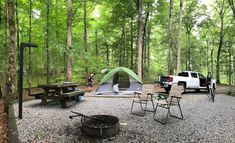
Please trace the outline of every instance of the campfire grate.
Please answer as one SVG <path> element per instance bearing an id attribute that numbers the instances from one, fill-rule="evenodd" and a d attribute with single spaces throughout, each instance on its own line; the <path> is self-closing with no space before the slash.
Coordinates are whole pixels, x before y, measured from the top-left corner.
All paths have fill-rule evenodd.
<path id="1" fill-rule="evenodd" d="M 81 117 L 81 122 L 82 126 L 81 128 L 82 132 L 88 135 L 95 137 L 103 138 L 107 138 L 115 136 L 119 131 L 119 120 L 117 117 L 110 115 L 97 115 L 87 116 L 83 114 L 71 111 L 71 112 L 75 114 L 76 115 L 69 116 L 70 119 L 73 119 L 73 117 Z"/>

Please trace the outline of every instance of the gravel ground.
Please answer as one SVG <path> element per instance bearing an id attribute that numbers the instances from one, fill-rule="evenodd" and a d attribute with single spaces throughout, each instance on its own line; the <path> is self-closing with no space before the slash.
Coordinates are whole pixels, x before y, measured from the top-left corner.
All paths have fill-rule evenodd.
<path id="1" fill-rule="evenodd" d="M 105 143 L 103 142 L 125 143 L 129 142 L 133 143 L 148 142 L 175 142 L 196 143 L 200 142 L 205 143 L 209 142 L 222 143 L 235 143 L 235 97 L 217 94 L 214 104 L 204 93 L 195 94 L 189 93 L 184 95 L 181 103 L 184 116 L 184 120 L 179 120 L 173 117 L 169 117 L 167 124 L 163 125 L 153 120 L 153 113 L 148 112 L 144 117 L 141 117 L 130 114 L 130 110 L 132 99 L 130 98 L 109 98 L 89 97 L 85 97 L 84 101 L 82 101 L 66 109 L 62 109 L 58 103 L 51 102 L 46 106 L 40 106 L 40 100 L 35 100 L 24 102 L 23 109 L 24 109 L 22 121 L 17 119 L 17 124 L 19 133 L 19 137 L 22 142 L 38 142 L 73 143 L 98 142 Z M 107 114 L 117 116 L 120 121 L 120 132 L 114 137 L 107 139 L 90 139 L 81 135 L 80 126 L 81 128 L 80 118 L 69 119 L 68 116 L 73 114 L 69 111 L 75 111 L 80 112 L 86 115 L 103 114 Z M 18 116 L 18 106 L 16 103 L 14 106 L 16 116 Z M 179 111 L 173 109 L 172 113 Z M 159 112 L 161 115 L 165 112 Z"/>

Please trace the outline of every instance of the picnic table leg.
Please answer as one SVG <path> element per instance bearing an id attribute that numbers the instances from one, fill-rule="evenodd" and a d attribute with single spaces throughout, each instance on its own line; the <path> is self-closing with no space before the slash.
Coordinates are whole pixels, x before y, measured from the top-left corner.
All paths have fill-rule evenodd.
<path id="1" fill-rule="evenodd" d="M 45 91 L 41 99 L 42 99 L 42 100 L 41 104 L 44 105 L 46 105 L 48 93 L 49 93 L 49 89 L 45 89 Z"/>
<path id="2" fill-rule="evenodd" d="M 42 96 L 42 102 L 41 103 L 42 105 L 46 105 L 47 100 L 46 102 L 47 98 L 44 96 Z"/>
<path id="3" fill-rule="evenodd" d="M 62 108 L 66 108 L 67 106 L 66 101 L 64 100 L 60 100 L 60 103 Z"/>

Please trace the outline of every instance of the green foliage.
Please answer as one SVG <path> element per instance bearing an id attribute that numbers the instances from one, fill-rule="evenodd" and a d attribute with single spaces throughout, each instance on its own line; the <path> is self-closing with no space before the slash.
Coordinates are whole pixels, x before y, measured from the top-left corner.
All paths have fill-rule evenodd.
<path id="1" fill-rule="evenodd" d="M 73 4 L 72 41 L 71 53 L 73 68 L 73 76 L 72 80 L 84 85 L 86 84 L 85 67 L 88 67 L 90 73 L 94 73 L 95 82 L 98 83 L 103 76 L 101 73 L 102 69 L 123 66 L 131 69 L 131 42 L 133 39 L 133 71 L 137 72 L 137 8 L 134 0 L 121 0 L 117 1 L 111 0 L 87 0 L 88 44 L 88 53 L 84 48 L 83 29 L 84 25 L 83 20 L 83 1 L 75 0 Z M 32 1 L 32 33 L 31 37 L 32 41 L 40 46 L 36 49 L 31 50 L 31 60 L 29 60 L 28 50 L 25 51 L 24 70 L 24 75 L 25 79 L 31 76 L 33 86 L 46 83 L 46 65 L 50 64 L 50 74 L 51 82 L 56 82 L 65 80 L 65 61 L 67 26 L 67 5 L 66 1 L 50 0 L 49 27 L 49 41 L 50 63 L 46 61 L 45 39 L 46 21 L 46 9 L 44 1 Z M 216 11 L 216 3 L 211 3 L 212 6 L 209 12 L 206 6 L 199 3 L 199 1 L 191 0 L 183 1 L 183 21 L 181 45 L 182 45 L 181 56 L 181 63 L 182 70 L 187 70 L 188 58 L 188 52 L 190 52 L 191 63 L 194 71 L 198 71 L 205 74 L 211 70 L 215 76 L 215 66 L 219 40 L 220 24 L 220 18 Z M 149 44 L 150 55 L 144 58 L 149 61 L 149 68 L 147 62 L 143 65 L 146 71 L 144 78 L 144 82 L 150 82 L 156 80 L 159 75 L 166 75 L 168 70 L 168 38 L 167 34 L 168 30 L 169 4 L 168 0 L 142 0 L 143 6 L 143 23 L 145 20 L 147 11 L 149 11 L 149 18 L 146 30 L 150 29 L 150 39 L 145 40 L 146 48 Z M 221 79 L 223 83 L 228 83 L 229 75 L 233 77 L 233 83 L 235 83 L 235 76 L 234 72 L 235 66 L 235 59 L 232 55 L 232 62 L 229 64 L 229 55 L 228 50 L 230 47 L 233 56 L 235 52 L 234 44 L 235 38 L 235 30 L 233 14 L 226 0 L 226 14 L 224 23 L 225 27 L 224 44 L 221 56 Z M 27 42 L 29 38 L 29 2 L 26 0 L 18 0 L 19 26 L 20 42 Z M 173 19 L 174 53 L 176 60 L 176 53 L 178 32 L 179 0 L 174 0 Z M 2 50 L 2 39 L 0 42 L 0 54 L 1 60 L 3 55 Z M 0 73 L 3 72 L 3 59 L 0 62 Z M 133 21 L 133 37 L 131 37 L 131 18 Z M 32 70 L 29 74 L 28 63 L 31 62 Z M 1 1 L 1 16 L 3 16 L 3 1 Z M 2 38 L 2 17 L 1 22 L 0 34 Z M 232 67 L 229 74 L 228 64 Z M 24 80 L 24 85 L 27 86 L 28 82 Z M 85 65 L 85 60 L 89 62 Z M 191 37 L 189 42 L 188 35 Z"/>

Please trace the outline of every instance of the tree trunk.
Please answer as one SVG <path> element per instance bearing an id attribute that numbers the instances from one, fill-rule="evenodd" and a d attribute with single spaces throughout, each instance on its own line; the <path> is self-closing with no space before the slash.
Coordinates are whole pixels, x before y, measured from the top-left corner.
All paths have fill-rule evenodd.
<path id="1" fill-rule="evenodd" d="M 119 47 L 118 45 L 119 51 L 118 50 L 119 54 L 119 67 L 123 66 L 124 56 L 125 56 L 124 53 L 125 55 L 124 50 L 123 42 L 124 38 L 124 34 L 125 30 L 124 32 L 124 27 L 122 28 L 122 32 L 121 39 L 119 41 L 121 42 L 118 43 Z"/>
<path id="2" fill-rule="evenodd" d="M 84 44 L 85 54 L 88 55 L 87 40 L 87 21 L 86 8 L 86 4 L 87 4 L 86 0 L 84 0 Z M 89 60 L 85 59 L 85 73 L 87 77 L 88 75 L 88 71 L 89 73 L 88 68 L 88 61 Z"/>
<path id="3" fill-rule="evenodd" d="M 106 59 L 107 63 L 106 64 L 107 68 L 109 68 L 109 60 L 110 62 L 109 57 L 109 47 L 107 41 L 105 45 L 106 47 Z"/>
<path id="4" fill-rule="evenodd" d="M 150 44 L 151 38 L 150 40 L 151 36 L 151 22 L 148 29 L 148 43 L 147 41 L 148 45 L 148 49 L 146 50 L 148 50 L 147 55 L 148 53 L 147 57 L 148 57 L 147 63 L 148 67 L 147 65 L 148 71 L 149 73 L 150 63 Z"/>
<path id="5" fill-rule="evenodd" d="M 137 69 L 138 73 L 138 76 L 141 81 L 142 81 L 142 0 L 138 0 L 137 2 L 138 14 L 138 71 Z"/>
<path id="6" fill-rule="evenodd" d="M 3 20 L 3 24 L 2 39 L 2 62 L 3 60 L 2 64 L 3 64 L 2 68 L 3 72 L 1 76 L 2 76 L 2 95 L 5 96 L 6 94 L 6 70 L 5 66 L 6 68 L 6 62 L 7 64 L 6 59 L 7 43 L 7 13 L 8 15 L 7 10 L 7 0 L 5 0 L 4 2 L 4 6 L 3 10 L 4 8 Z"/>
<path id="7" fill-rule="evenodd" d="M 16 0 L 15 4 L 16 8 L 16 27 L 17 41 L 17 52 L 18 50 L 17 59 L 20 59 L 19 58 L 19 49 L 20 45 L 19 42 L 20 44 L 19 39 L 19 23 L 18 10 L 18 0 Z M 20 60 L 18 60 L 18 61 L 19 61 Z"/>
<path id="8" fill-rule="evenodd" d="M 221 50 L 223 46 L 224 30 L 224 12 L 225 14 L 224 7 L 224 0 L 222 2 L 222 6 L 221 4 L 220 9 L 218 13 L 220 16 L 221 23 L 220 28 L 220 37 L 218 50 L 217 54 L 217 58 L 216 71 L 216 78 L 218 85 L 220 82 L 220 58 Z"/>
<path id="9" fill-rule="evenodd" d="M 188 41 L 187 34 L 186 32 L 185 42 L 186 40 L 185 45 L 186 48 L 185 53 L 185 70 L 188 70 Z"/>
<path id="10" fill-rule="evenodd" d="M 170 0 L 170 5 L 169 16 L 168 31 L 168 36 L 169 44 L 168 42 L 169 46 L 169 60 L 168 71 L 169 75 L 172 75 L 174 71 L 174 64 L 173 49 L 173 40 L 172 25 L 172 21 L 173 5 L 173 0 Z"/>
<path id="11" fill-rule="evenodd" d="M 132 71 L 134 68 L 134 63 L 133 58 L 134 60 L 134 53 L 133 40 L 133 18 L 131 18 L 131 24 L 130 22 L 131 26 L 131 42 L 130 40 L 131 44 L 131 64 L 130 62 L 131 66 Z"/>
<path id="12" fill-rule="evenodd" d="M 56 42 L 57 46 L 56 44 L 57 48 L 59 44 L 59 26 L 58 21 L 59 19 L 56 15 L 55 21 L 56 19 L 55 23 L 56 29 L 56 34 L 55 32 L 56 36 Z M 55 12 L 58 13 L 58 0 L 54 1 L 56 2 L 55 5 L 56 3 Z M 59 57 L 58 61 L 60 59 Z"/>
<path id="13" fill-rule="evenodd" d="M 145 19 L 143 30 L 143 35 L 142 50 L 142 67 L 143 65 L 142 70 L 142 75 L 145 75 L 146 68 L 145 64 L 146 66 L 146 49 L 147 51 L 146 46 L 146 37 L 148 20 L 149 14 L 149 8 L 150 4 L 148 2 L 147 9 Z"/>
<path id="14" fill-rule="evenodd" d="M 98 33 L 96 29 L 95 33 L 96 37 L 96 57 L 97 59 L 99 54 L 98 47 Z"/>
<path id="15" fill-rule="evenodd" d="M 125 66 L 129 68 L 130 68 L 130 62 L 129 64 L 130 59 L 129 61 L 130 57 L 130 44 L 128 40 L 129 40 L 128 29 L 129 28 L 128 25 L 125 31 L 125 38 L 126 36 L 125 41 L 125 57 L 126 55 L 125 62 Z"/>
<path id="16" fill-rule="evenodd" d="M 228 65 L 229 69 L 229 73 L 228 71 L 229 75 L 229 84 L 231 87 L 232 82 L 231 78 L 232 80 L 232 69 L 231 71 L 232 67 L 232 60 L 231 49 L 232 45 L 228 47 L 229 49 L 228 48 L 229 60 L 229 67 Z"/>
<path id="17" fill-rule="evenodd" d="M 56 76 L 61 76 L 62 72 L 62 68 L 65 69 L 63 73 L 64 80 L 66 81 L 66 77 L 65 70 L 67 74 L 66 68 L 63 67 L 66 67 L 64 60 L 65 56 L 64 58 L 64 55 L 62 56 L 63 60 L 61 60 L 61 55 L 57 54 L 59 55 L 56 55 L 55 57 L 59 63 L 57 63 L 64 66 L 57 66 L 56 69 Z M 58 22 L 60 18 L 57 17 L 59 16 L 56 16 L 55 21 L 55 44 L 56 44 L 55 46 L 58 50 L 60 47 L 60 30 L 59 32 L 60 26 L 59 22 Z M 58 13 L 59 8 L 57 7 L 59 7 L 58 4 L 59 6 L 58 1 L 60 0 L 55 0 L 55 13 Z"/>
<path id="18" fill-rule="evenodd" d="M 7 72 L 7 77 L 6 86 L 7 90 L 6 91 L 6 95 L 12 95 L 14 96 L 16 92 L 16 70 L 15 53 L 16 36 L 15 31 L 15 5 L 14 0 L 8 0 L 8 19 L 10 35 L 10 39 L 9 60 Z"/>
<path id="19" fill-rule="evenodd" d="M 184 1 L 180 0 L 180 13 L 179 18 L 178 33 L 178 41 L 177 56 L 177 68 L 176 72 L 179 73 L 181 69 L 181 61 L 180 63 L 181 55 L 181 36 L 182 22 L 182 12 L 183 2 Z"/>
<path id="20" fill-rule="evenodd" d="M 67 47 L 66 52 L 66 81 L 71 81 L 72 75 L 72 63 L 71 54 L 70 50 L 71 52 L 72 40 L 72 0 L 68 0 L 67 3 L 67 44 L 66 49 Z"/>
<path id="21" fill-rule="evenodd" d="M 213 71 L 213 62 L 214 58 L 213 60 L 214 57 L 213 56 L 214 52 L 212 48 L 211 51 L 211 70 L 212 76 L 214 72 Z"/>
<path id="22" fill-rule="evenodd" d="M 28 66 L 28 72 L 29 70 L 28 79 L 28 95 L 30 95 L 31 91 L 31 72 L 32 74 L 31 70 L 32 72 L 31 65 L 31 48 L 28 48 L 29 51 L 28 52 L 29 57 Z M 29 12 L 29 43 L 31 43 L 31 38 L 32 24 L 32 2 L 33 1 L 29 0 L 30 7 Z"/>
<path id="23" fill-rule="evenodd" d="M 50 82 L 50 57 L 49 42 L 49 9 L 50 11 L 49 7 L 50 3 L 49 5 L 49 0 L 47 0 L 46 3 L 46 28 L 45 41 L 46 57 L 46 62 L 47 60 L 46 67 L 46 71 L 47 78 L 46 80 L 48 85 Z"/>
<path id="24" fill-rule="evenodd" d="M 118 43 L 118 48 L 119 50 L 118 55 L 119 53 L 118 57 L 119 55 L 118 66 L 121 67 L 122 65 L 122 55 L 123 57 L 122 50 L 121 43 Z M 123 34 L 123 33 L 122 32 L 122 34 Z M 121 38 L 122 38 L 122 37 L 121 36 Z"/>
<path id="25" fill-rule="evenodd" d="M 187 70 L 192 70 L 191 58 L 191 54 L 190 41 L 190 35 L 191 35 L 190 31 L 187 35 L 187 43 L 188 41 L 187 46 L 187 68 L 188 66 Z"/>
<path id="26" fill-rule="evenodd" d="M 233 56 L 233 70 L 232 71 L 235 71 L 235 56 Z M 235 73 L 233 72 L 233 84 L 235 84 Z M 235 55 L 235 50 L 232 50 L 232 54 L 230 55 Z"/>
<path id="27" fill-rule="evenodd" d="M 122 62 L 122 66 L 126 67 L 124 66 L 126 66 L 125 60 L 126 62 L 126 37 L 125 28 L 126 30 L 125 26 L 125 24 L 123 28 L 123 32 L 122 45 L 123 51 Z"/>

